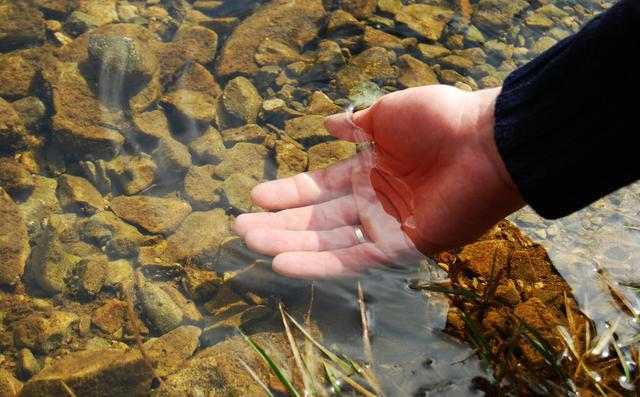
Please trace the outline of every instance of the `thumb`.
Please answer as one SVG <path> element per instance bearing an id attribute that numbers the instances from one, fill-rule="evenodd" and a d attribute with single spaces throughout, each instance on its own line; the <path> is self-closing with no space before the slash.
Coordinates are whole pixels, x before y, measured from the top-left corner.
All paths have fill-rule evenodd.
<path id="1" fill-rule="evenodd" d="M 333 135 L 338 138 L 354 142 L 365 142 L 374 140 L 373 136 L 372 121 L 371 123 L 374 106 L 354 113 L 346 112 L 332 115 L 325 118 L 324 125 L 327 130 Z"/>

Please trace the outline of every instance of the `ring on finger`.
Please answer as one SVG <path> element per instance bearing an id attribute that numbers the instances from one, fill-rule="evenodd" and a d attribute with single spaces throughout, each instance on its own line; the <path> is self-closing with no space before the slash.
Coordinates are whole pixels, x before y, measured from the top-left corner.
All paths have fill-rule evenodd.
<path id="1" fill-rule="evenodd" d="M 361 226 L 359 225 L 354 225 L 353 228 L 354 234 L 359 244 L 362 244 L 368 242 L 367 238 L 366 238 Z"/>

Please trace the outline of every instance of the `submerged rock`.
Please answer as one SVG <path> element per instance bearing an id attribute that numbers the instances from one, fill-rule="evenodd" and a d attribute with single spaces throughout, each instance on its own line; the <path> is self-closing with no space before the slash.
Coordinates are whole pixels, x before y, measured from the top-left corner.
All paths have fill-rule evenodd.
<path id="1" fill-rule="evenodd" d="M 258 181 L 246 175 L 239 173 L 235 173 L 228 177 L 222 184 L 222 189 L 229 205 L 234 208 L 242 212 L 251 212 L 254 208 L 250 195 L 251 189 L 257 185 Z"/>
<path id="2" fill-rule="evenodd" d="M 152 233 L 168 233 L 176 229 L 180 224 L 191 212 L 191 206 L 186 202 L 178 199 L 147 196 L 118 196 L 113 199 L 110 204 L 111 208 L 118 216 L 126 221 L 141 227 Z"/>
<path id="3" fill-rule="evenodd" d="M 162 138 L 170 138 L 171 134 L 168 120 L 165 114 L 165 112 L 161 109 L 135 114 L 133 120 L 135 126 L 143 137 L 155 140 Z"/>
<path id="4" fill-rule="evenodd" d="M 57 180 L 38 175 L 33 176 L 34 184 L 34 188 L 27 200 L 19 204 L 20 210 L 23 215 L 30 235 L 34 235 L 38 233 L 42 230 L 42 226 L 43 220 L 54 214 L 60 214 L 62 210 L 58 202 L 56 193 L 57 189 Z"/>
<path id="5" fill-rule="evenodd" d="M 403 7 L 395 16 L 396 21 L 405 25 L 425 38 L 429 40 L 435 41 L 439 40 L 446 25 L 453 15 L 454 11 L 448 8 L 423 4 L 412 4 Z"/>
<path id="6" fill-rule="evenodd" d="M 178 141 L 170 137 L 161 138 L 158 146 L 153 154 L 162 170 L 170 175 L 183 174 L 192 166 L 192 160 L 189 151 L 185 145 Z"/>
<path id="7" fill-rule="evenodd" d="M 216 113 L 215 101 L 212 96 L 201 92 L 188 90 L 184 89 L 180 89 L 169 93 L 162 98 L 162 104 L 169 109 L 175 117 L 181 118 L 180 122 L 183 124 L 182 129 L 196 128 L 200 129 L 205 126 L 215 117 Z"/>
<path id="8" fill-rule="evenodd" d="M 367 81 L 371 81 L 378 82 L 384 85 L 397 77 L 398 73 L 397 69 L 390 64 L 390 55 L 387 50 L 381 47 L 374 47 L 364 51 L 350 60 L 348 65 L 339 71 L 337 75 L 337 81 L 338 87 L 342 92 L 347 92 L 355 85 L 360 82 Z"/>
<path id="9" fill-rule="evenodd" d="M 107 164 L 107 169 L 111 175 L 111 180 L 116 183 L 119 189 L 126 195 L 132 195 L 138 193 L 152 185 L 155 179 L 157 166 L 148 156 L 140 155 L 138 156 L 120 156 Z"/>
<path id="10" fill-rule="evenodd" d="M 53 102 L 56 113 L 52 118 L 54 138 L 74 155 L 81 157 L 89 154 L 98 157 L 111 157 L 119 151 L 124 142 L 124 137 L 114 129 L 103 126 L 109 125 L 113 117 L 105 106 L 97 100 L 86 79 L 81 75 L 77 64 L 71 63 L 58 63 L 51 71 L 47 72 L 47 78 L 53 89 Z"/>
<path id="11" fill-rule="evenodd" d="M 19 397 L 68 397 L 69 393 L 62 385 L 64 384 L 78 396 L 113 397 L 127 396 L 132 397 L 143 397 L 148 395 L 151 384 L 152 374 L 139 351 L 130 351 L 124 352 L 117 350 L 105 349 L 103 350 L 83 351 L 71 353 L 63 357 L 44 369 L 24 385 Z"/>
<path id="12" fill-rule="evenodd" d="M 211 208 L 220 201 L 220 197 L 219 190 L 223 182 L 214 178 L 215 166 L 209 164 L 201 166 L 195 166 L 189 169 L 186 175 L 183 183 L 185 195 L 194 208 L 203 209 L 207 209 Z"/>
<path id="13" fill-rule="evenodd" d="M 379 0 L 343 0 L 341 3 L 341 7 L 352 14 L 358 18 L 363 19 L 371 17 L 374 13 L 378 4 Z"/>
<path id="14" fill-rule="evenodd" d="M 24 272 L 25 265 L 30 252 L 29 240 L 25 223 L 19 208 L 1 186 L 0 189 L 0 285 L 13 285 L 17 283 Z"/>
<path id="15" fill-rule="evenodd" d="M 86 241 L 94 243 L 105 249 L 106 253 L 111 256 L 116 258 L 133 256 L 137 254 L 140 246 L 143 242 L 145 238 L 138 230 L 137 228 L 123 221 L 110 211 L 104 211 L 94 215 L 83 223 L 80 233 L 81 237 Z"/>
<path id="16" fill-rule="evenodd" d="M 255 123 L 262 103 L 262 99 L 256 88 L 251 81 L 243 77 L 237 77 L 227 83 L 222 94 L 222 107 L 225 113 L 220 115 L 222 124 L 226 128 Z"/>
<path id="17" fill-rule="evenodd" d="M 1 98 L 0 99 L 0 153 L 37 146 L 40 144 L 39 140 L 29 134 L 25 127 L 23 118 L 8 102 Z"/>
<path id="18" fill-rule="evenodd" d="M 58 195 L 60 204 L 63 208 L 90 214 L 95 212 L 104 210 L 105 204 L 101 194 L 97 190 L 90 182 L 83 178 L 71 175 L 62 175 L 58 180 Z"/>
<path id="19" fill-rule="evenodd" d="M 200 328 L 193 326 L 180 326 L 156 339 L 153 339 L 145 343 L 145 348 L 151 360 L 158 363 L 156 370 L 156 374 L 163 377 L 169 375 L 178 371 L 192 355 L 198 347 L 200 336 L 202 332 Z"/>
<path id="20" fill-rule="evenodd" d="M 17 322 L 13 330 L 14 340 L 15 345 L 21 348 L 25 347 L 40 352 L 48 352 L 57 348 L 59 344 L 67 340 L 71 335 L 71 326 L 79 320 L 78 314 L 62 311 L 52 311 L 50 315 L 46 316 L 39 312 L 32 313 Z"/>
<path id="21" fill-rule="evenodd" d="M 339 140 L 319 144 L 312 147 L 308 150 L 309 160 L 309 171 L 325 168 L 339 161 L 349 158 L 356 154 L 356 143 Z"/>
<path id="22" fill-rule="evenodd" d="M 135 92 L 149 81 L 159 68 L 154 55 L 145 43 L 131 37 L 107 33 L 97 32 L 90 35 L 88 43 L 88 61 L 95 79 L 100 84 L 109 84 L 120 85 L 123 91 L 130 93 Z"/>
<path id="23" fill-rule="evenodd" d="M 476 6 L 473 16 L 475 23 L 481 26 L 487 26 L 499 29 L 510 27 L 514 16 L 528 6 L 528 2 L 521 0 L 480 0 Z"/>
<path id="24" fill-rule="evenodd" d="M 321 0 L 276 0 L 260 8 L 242 22 L 226 41 L 217 64 L 217 75 L 223 78 L 229 77 L 235 74 L 243 74 L 254 75 L 259 67 L 254 58 L 261 43 L 267 38 L 297 49 L 316 37 L 320 28 L 320 24 L 325 13 Z"/>
<path id="25" fill-rule="evenodd" d="M 275 146 L 275 159 L 277 167 L 277 178 L 283 178 L 290 177 L 302 172 L 306 171 L 308 161 L 308 157 L 306 152 L 294 144 L 292 143 L 281 141 L 276 141 Z"/>
<path id="26" fill-rule="evenodd" d="M 187 24 L 183 24 L 174 35 L 173 42 L 188 48 L 193 61 L 202 64 L 209 64 L 215 59 L 218 42 L 218 36 L 216 32 L 203 26 Z"/>
<path id="27" fill-rule="evenodd" d="M 43 15 L 34 5 L 29 2 L 4 0 L 0 2 L 0 51 L 4 51 L 25 45 L 44 41 L 45 37 L 45 27 Z"/>
<path id="28" fill-rule="evenodd" d="M 12 194 L 31 191 L 35 185 L 33 176 L 24 168 L 24 166 L 12 158 L 6 157 L 2 157 L 0 160 L 0 187 L 4 189 L 7 193 Z"/>
<path id="29" fill-rule="evenodd" d="M 229 219 L 222 208 L 217 208 L 212 210 L 204 212 L 194 212 L 185 219 L 175 233 L 167 239 L 168 246 L 167 253 L 172 259 L 180 261 L 201 255 L 215 255 L 222 240 L 230 235 L 230 230 Z"/>
<path id="30" fill-rule="evenodd" d="M 398 57 L 398 63 L 400 67 L 400 75 L 398 78 L 398 83 L 405 88 L 436 84 L 439 83 L 436 75 L 430 66 L 407 54 Z"/>
<path id="31" fill-rule="evenodd" d="M 202 136 L 190 142 L 188 146 L 196 159 L 202 162 L 216 164 L 220 162 L 225 158 L 226 150 L 221 134 L 216 129 L 210 126 L 206 132 Z"/>
<path id="32" fill-rule="evenodd" d="M 34 96 L 28 96 L 16 101 L 11 104 L 14 109 L 20 114 L 24 121 L 25 125 L 28 129 L 39 127 L 39 125 L 45 116 L 47 111 L 46 107 L 40 99 Z"/>
<path id="33" fill-rule="evenodd" d="M 290 119 L 285 122 L 285 132 L 288 136 L 302 144 L 311 144 L 320 142 L 332 138 L 331 134 L 324 128 L 324 117 L 317 115 L 307 115 L 301 117 Z"/>
<path id="34" fill-rule="evenodd" d="M 239 143 L 227 151 L 224 160 L 216 167 L 215 172 L 220 178 L 225 179 L 235 173 L 242 173 L 259 181 L 264 179 L 266 160 L 268 149 L 263 145 L 248 143 Z"/>
<path id="35" fill-rule="evenodd" d="M 282 387 L 267 365 L 245 340 L 238 335 L 206 349 L 200 352 L 192 359 L 187 362 L 179 371 L 168 376 L 166 382 L 181 394 L 193 393 L 198 394 L 216 396 L 236 395 L 243 396 L 257 396 L 263 394 L 263 390 L 241 364 L 239 358 L 249 365 L 263 382 L 273 389 L 282 391 Z M 280 368 L 289 368 L 288 361 L 290 357 L 283 356 L 283 352 L 290 351 L 285 337 L 280 334 L 264 334 L 251 335 L 256 343 L 261 346 Z M 152 392 L 152 397 L 171 397 L 168 393 L 161 387 Z"/>
<path id="36" fill-rule="evenodd" d="M 0 397 L 16 397 L 20 391 L 23 386 L 21 382 L 17 379 L 10 373 L 4 369 L 0 369 Z"/>
<path id="37" fill-rule="evenodd" d="M 67 290 L 66 281 L 73 271 L 81 258 L 67 251 L 61 240 L 67 240 L 66 236 L 74 233 L 73 229 L 75 225 L 76 218 L 75 215 L 65 214 L 67 215 L 53 215 L 50 217 L 44 232 L 37 241 L 31 258 L 29 271 L 31 276 L 44 291 L 51 294 L 56 294 Z M 68 240 L 73 240 L 72 235 Z"/>
<path id="38" fill-rule="evenodd" d="M 150 282 L 146 281 L 140 291 L 143 309 L 153 325 L 162 333 L 164 334 L 176 328 L 181 324 L 183 317 L 183 312 L 180 308 L 162 288 Z"/>

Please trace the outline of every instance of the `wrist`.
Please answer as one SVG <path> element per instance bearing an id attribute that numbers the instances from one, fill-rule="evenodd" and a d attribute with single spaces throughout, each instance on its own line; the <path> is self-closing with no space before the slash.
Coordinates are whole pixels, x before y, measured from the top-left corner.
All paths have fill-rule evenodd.
<path id="1" fill-rule="evenodd" d="M 495 111 L 496 101 L 501 91 L 501 87 L 477 91 L 471 94 L 471 100 L 475 109 L 475 119 L 473 123 L 475 127 L 472 132 L 487 165 L 487 171 L 493 175 L 492 193 L 501 206 L 504 213 L 500 216 L 505 216 L 522 207 L 526 204 L 523 200 L 521 195 L 509 172 L 497 147 L 495 139 Z"/>

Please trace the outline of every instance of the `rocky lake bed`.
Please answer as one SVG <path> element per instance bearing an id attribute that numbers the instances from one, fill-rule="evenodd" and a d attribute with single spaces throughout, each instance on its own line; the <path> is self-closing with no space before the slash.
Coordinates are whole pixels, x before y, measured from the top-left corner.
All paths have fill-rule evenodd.
<path id="1" fill-rule="evenodd" d="M 309 283 L 273 274 L 269 258 L 251 252 L 232 231 L 235 216 L 261 210 L 251 202 L 249 192 L 257 183 L 322 168 L 358 153 L 358 145 L 333 138 L 323 127 L 324 117 L 351 107 L 364 108 L 385 93 L 414 86 L 445 83 L 468 91 L 497 86 L 513 70 L 576 31 L 591 18 L 611 6 L 609 1 L 529 0 L 273 0 L 269 1 L 103 0 L 0 0 L 0 397 L 215 396 L 263 396 L 261 384 L 283 396 L 287 388 L 238 333 L 239 326 L 284 367 L 295 362 L 280 320 L 279 302 L 302 317 L 310 306 Z M 416 264 L 411 282 L 404 283 L 433 306 L 443 291 L 454 291 L 442 309 L 446 333 L 466 342 L 478 352 L 480 340 L 496 359 L 483 363 L 494 375 L 506 367 L 520 395 L 545 395 L 529 383 L 528 373 L 537 373 L 571 389 L 540 349 L 525 340 L 511 338 L 531 324 L 553 351 L 567 351 L 566 329 L 577 359 L 561 368 L 581 395 L 594 395 L 600 386 L 613 395 L 630 395 L 632 389 L 618 379 L 626 374 L 624 365 L 586 358 L 591 348 L 581 335 L 603 331 L 590 320 L 544 248 L 505 220 L 475 243 Z M 512 219 L 535 239 L 558 245 L 558 231 L 524 211 Z M 453 382 L 401 392 L 386 384 L 385 395 L 461 395 Z M 463 386 L 498 396 L 495 382 L 474 382 L 467 376 Z M 637 246 L 627 245 L 624 252 L 602 250 L 628 264 L 638 254 Z M 507 350 L 519 364 L 500 363 L 499 356 Z M 633 203 L 639 201 L 637 189 L 621 194 Z M 320 320 L 308 323 L 320 335 L 326 330 Z M 598 368 L 599 382 L 579 362 Z M 623 295 L 613 300 L 628 314 Z M 484 337 L 472 336 L 476 323 Z M 298 386 L 302 375 L 290 372 Z M 330 312 L 330 304 L 313 310 Z"/>

